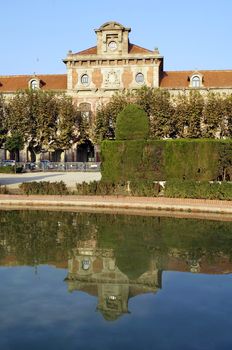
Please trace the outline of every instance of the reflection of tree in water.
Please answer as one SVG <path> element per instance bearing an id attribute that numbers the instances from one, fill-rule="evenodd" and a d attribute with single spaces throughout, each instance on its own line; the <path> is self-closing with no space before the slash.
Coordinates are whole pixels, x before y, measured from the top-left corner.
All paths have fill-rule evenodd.
<path id="1" fill-rule="evenodd" d="M 212 262 L 223 254 L 231 258 L 232 254 L 232 241 L 231 230 L 232 224 L 228 222 L 223 222 L 189 219 L 182 219 L 163 217 L 150 217 L 81 213 L 72 212 L 26 211 L 0 211 L 0 259 L 10 254 L 14 255 L 19 263 L 33 264 L 38 263 L 46 263 L 50 261 L 58 262 L 62 260 L 66 261 L 72 252 L 73 248 L 77 247 L 77 242 L 95 238 L 97 247 L 103 249 L 112 249 L 119 269 L 131 279 L 135 279 L 149 269 L 151 258 L 155 258 L 158 265 L 161 269 L 167 264 L 167 260 L 171 257 L 180 259 L 189 263 L 196 261 L 201 261 L 204 256 Z"/>
<path id="2" fill-rule="evenodd" d="M 206 221 L 202 220 L 116 215 L 68 212 L 30 211 L 0 211 L 0 261 L 1 265 L 20 264 L 36 265 L 41 264 L 53 264 L 58 267 L 68 268 L 67 283 L 70 291 L 81 290 L 98 297 L 97 308 L 106 320 L 114 320 L 128 312 L 128 299 L 143 293 L 155 293 L 161 286 L 162 270 L 172 270 L 210 273 L 215 272 L 220 273 L 232 271 L 230 262 L 232 255 L 232 239 L 231 232 L 232 224 L 228 222 Z"/>

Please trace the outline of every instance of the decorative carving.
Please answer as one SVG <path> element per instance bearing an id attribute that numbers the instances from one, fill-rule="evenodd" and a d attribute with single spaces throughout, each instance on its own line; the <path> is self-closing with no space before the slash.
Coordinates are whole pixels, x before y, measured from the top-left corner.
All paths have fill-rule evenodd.
<path id="1" fill-rule="evenodd" d="M 119 71 L 116 71 L 112 69 L 111 71 L 110 69 L 110 71 L 106 73 L 105 78 L 105 87 L 109 87 L 116 88 L 120 86 L 120 84 Z"/>

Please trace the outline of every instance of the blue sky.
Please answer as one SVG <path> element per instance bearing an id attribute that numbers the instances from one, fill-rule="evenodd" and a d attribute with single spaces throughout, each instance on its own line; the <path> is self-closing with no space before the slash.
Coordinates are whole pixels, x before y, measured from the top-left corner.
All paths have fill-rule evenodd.
<path id="1" fill-rule="evenodd" d="M 231 43 L 232 23 L 232 0 L 148 0 L 144 1 L 138 0 L 90 0 L 86 1 L 80 0 L 0 0 L 0 11 L 1 15 L 0 28 L 1 37 L 0 44 L 0 75 L 44 73 L 46 74 L 65 73 L 65 66 L 62 61 L 69 49 L 75 52 L 96 45 L 94 29 L 107 21 L 114 20 L 119 22 L 126 26 L 131 27 L 130 41 L 149 49 L 159 48 L 160 52 L 164 57 L 164 70 L 211 69 L 232 69 L 232 47 Z"/>

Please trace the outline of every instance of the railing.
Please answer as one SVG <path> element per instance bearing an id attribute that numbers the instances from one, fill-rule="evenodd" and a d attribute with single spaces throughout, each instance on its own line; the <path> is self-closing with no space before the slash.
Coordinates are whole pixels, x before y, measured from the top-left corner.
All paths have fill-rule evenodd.
<path id="1" fill-rule="evenodd" d="M 100 170 L 100 162 L 58 162 L 43 161 L 39 162 L 17 162 L 16 165 L 18 167 L 22 166 L 24 171 L 28 172 L 33 171 L 33 172 L 40 171 L 69 171 L 90 172 L 99 172 Z M 14 166 L 15 162 L 11 164 L 8 162 L 1 161 L 0 164 L 3 166 L 9 165 Z"/>

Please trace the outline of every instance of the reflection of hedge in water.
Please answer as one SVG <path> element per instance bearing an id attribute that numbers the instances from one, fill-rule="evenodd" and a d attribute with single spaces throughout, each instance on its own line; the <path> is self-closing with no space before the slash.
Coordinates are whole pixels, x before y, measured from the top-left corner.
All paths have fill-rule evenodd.
<path id="1" fill-rule="evenodd" d="M 132 216 L 112 215 L 108 217 L 107 224 L 102 221 L 98 227 L 99 234 L 98 239 L 98 244 L 105 248 L 114 248 L 118 267 L 130 277 L 133 278 L 137 275 L 137 277 L 148 269 L 150 258 L 154 257 L 158 263 L 160 269 L 165 268 L 165 262 L 168 253 L 174 249 L 178 251 L 178 256 L 193 258 L 198 258 L 204 255 L 213 260 L 216 255 L 225 254 L 232 258 L 232 223 L 191 219 L 183 219 L 163 217 L 146 217 Z"/>
<path id="2" fill-rule="evenodd" d="M 165 267 L 166 255 L 175 249 L 179 256 L 197 258 L 205 255 L 212 259 L 220 253 L 232 257 L 232 223 L 228 222 L 207 221 L 203 220 L 133 216 L 64 212 L 24 211 L 0 211 L 0 259 L 7 255 L 7 247 L 16 255 L 18 261 L 22 263 L 34 264 L 50 262 L 67 261 L 73 248 L 77 247 L 78 241 L 84 241 L 96 236 L 98 248 L 113 249 L 118 267 L 131 278 L 136 278 L 148 269 L 152 256 L 156 259 L 161 269 Z"/>

